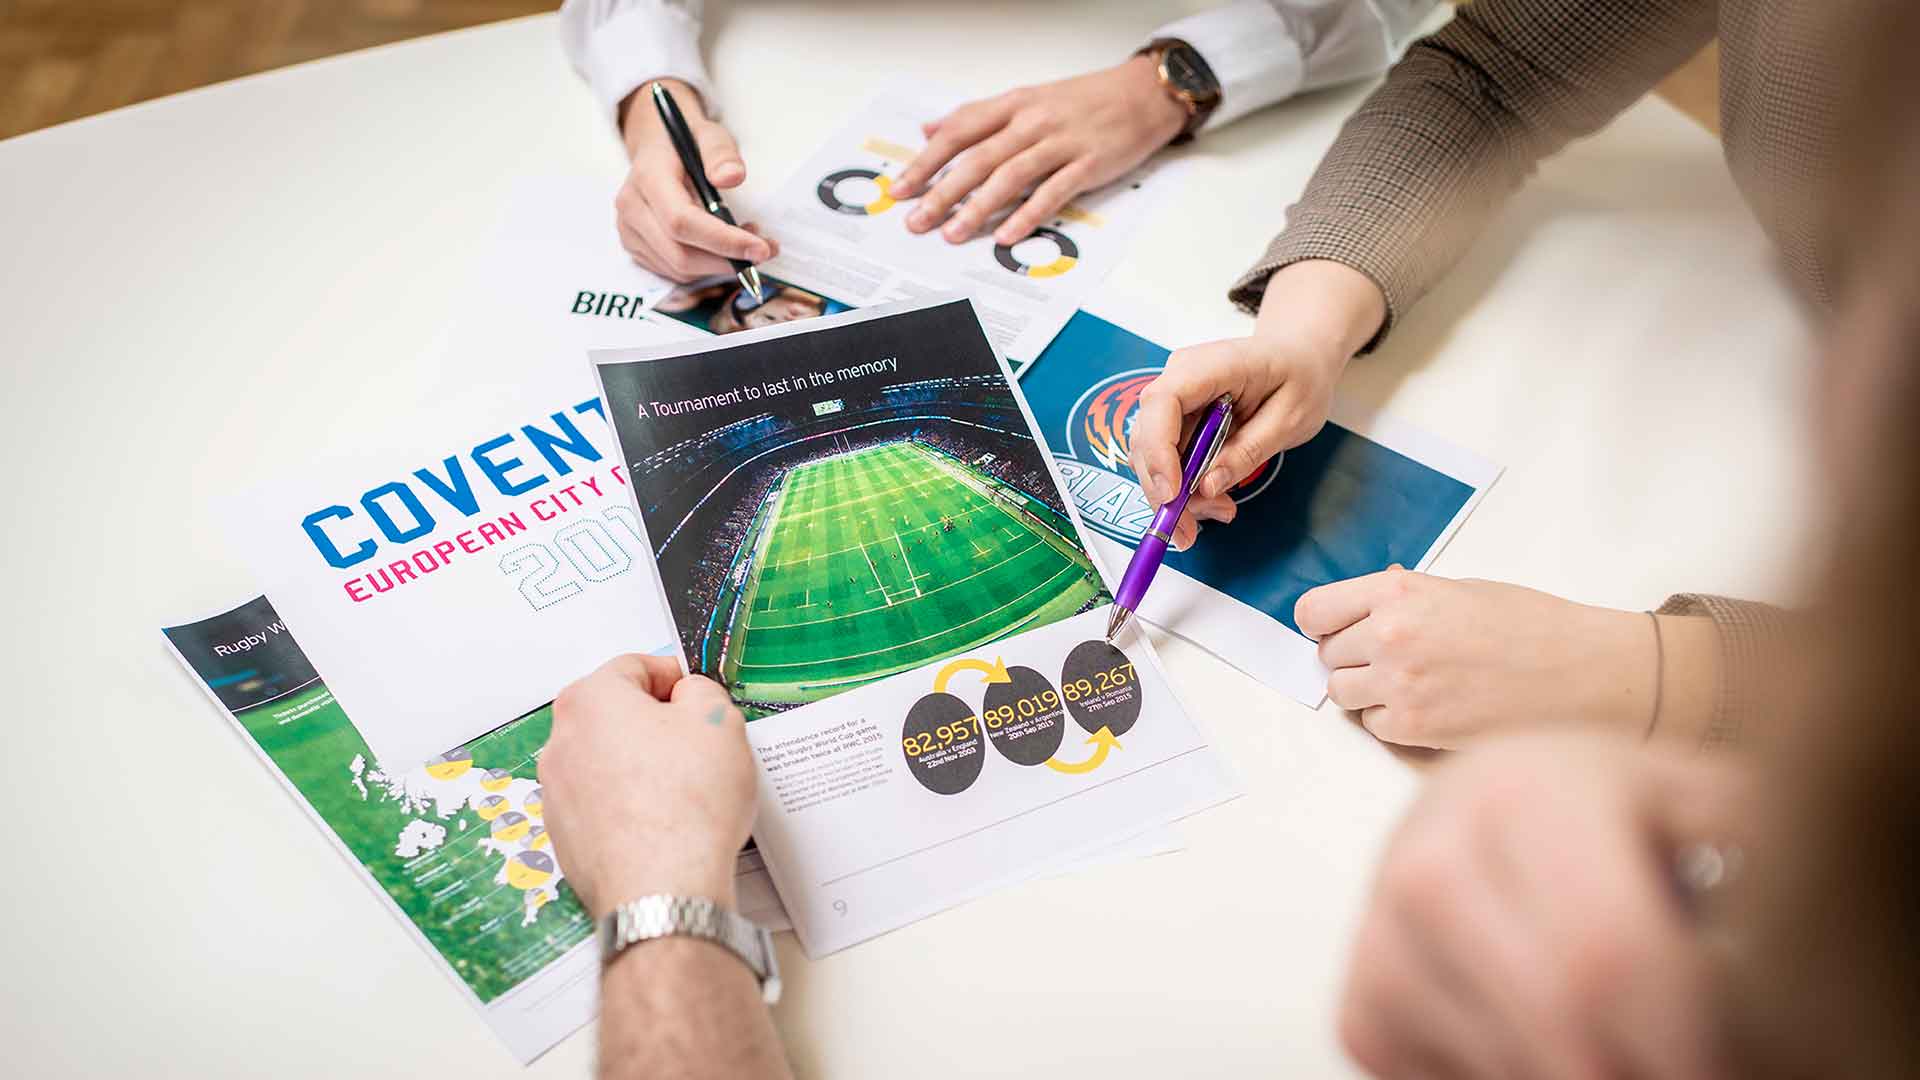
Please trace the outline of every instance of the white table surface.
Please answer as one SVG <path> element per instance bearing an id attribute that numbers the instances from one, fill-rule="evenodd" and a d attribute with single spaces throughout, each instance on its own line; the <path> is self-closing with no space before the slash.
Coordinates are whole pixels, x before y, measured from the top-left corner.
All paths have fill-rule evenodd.
<path id="1" fill-rule="evenodd" d="M 422 360 L 438 329 L 461 312 L 463 268 L 518 170 L 621 172 L 616 143 L 561 57 L 550 18 L 429 38 L 196 91 L 0 143 L 0 351 L 5 373 L 4 665 L 12 822 L 0 944 L 8 1070 L 18 1075 L 520 1075 L 522 1071 L 175 667 L 156 628 L 251 594 L 209 507 L 321 447 L 392 419 L 458 374 Z M 1798 449 L 1807 333 L 1706 132 L 1651 100 L 1546 167 L 1497 228 L 1381 353 L 1355 363 L 1345 390 L 1506 464 L 1507 473 L 1440 560 L 1438 572 L 1516 580 L 1595 602 L 1646 607 L 1682 587 L 1778 597 L 1789 584 L 1809 487 Z M 1182 825 L 1188 850 L 1012 889 L 812 964 L 784 937 L 789 993 L 775 1016 L 805 1076 L 1347 1076 L 1331 1023 L 1346 949 L 1380 848 L 1419 776 L 1331 707 L 1310 713 L 1184 643 L 1162 639 L 1165 659 L 1193 711 L 1240 772 L 1248 795 Z M 743 5 L 717 29 L 713 68 L 758 191 L 764 191 L 877 85 L 904 74 L 986 91 L 1090 69 L 1125 53 L 1177 5 L 1149 3 L 791 3 Z M 1201 142 L 1186 199 L 1160 213 L 1111 284 L 1169 344 L 1244 332 L 1222 290 L 1258 251 L 1363 87 L 1289 103 Z M 593 1059 L 590 1030 L 565 1041 L 527 1073 L 579 1077 Z"/>

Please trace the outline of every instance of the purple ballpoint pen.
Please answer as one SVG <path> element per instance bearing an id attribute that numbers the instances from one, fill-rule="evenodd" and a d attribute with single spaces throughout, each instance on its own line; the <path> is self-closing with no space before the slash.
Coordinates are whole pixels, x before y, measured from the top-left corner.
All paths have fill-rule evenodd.
<path id="1" fill-rule="evenodd" d="M 1212 404 L 1193 437 L 1178 491 L 1173 499 L 1161 506 L 1131 559 L 1116 592 L 1107 632 L 1107 639 L 1110 643 L 1124 629 L 1142 600 L 1170 545 L 1174 528 L 1188 501 L 1194 487 L 1209 468 L 1232 428 L 1232 394 L 1225 394 Z"/>

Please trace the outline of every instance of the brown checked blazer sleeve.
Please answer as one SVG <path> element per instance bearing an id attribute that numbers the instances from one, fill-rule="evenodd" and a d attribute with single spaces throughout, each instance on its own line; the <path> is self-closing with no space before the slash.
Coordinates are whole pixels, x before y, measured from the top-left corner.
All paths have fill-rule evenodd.
<path id="1" fill-rule="evenodd" d="M 1345 125 L 1263 258 L 1232 287 L 1229 298 L 1250 312 L 1257 309 L 1268 279 L 1277 268 L 1304 259 L 1329 259 L 1349 265 L 1373 279 L 1385 293 L 1388 319 L 1372 344 L 1457 261 L 1513 189 L 1529 175 L 1538 159 L 1601 127 L 1704 45 L 1714 32 L 1717 10 L 1715 0 L 1473 0 L 1440 32 L 1415 44 Z"/>
<path id="2" fill-rule="evenodd" d="M 1763 603 L 1707 594 L 1682 593 L 1670 597 L 1656 610 L 1656 614 L 1709 618 L 1714 623 L 1719 639 L 1717 684 L 1714 713 L 1701 747 L 1705 749 L 1721 749 L 1739 745 L 1750 721 L 1771 717 L 1779 709 L 1780 695 L 1788 689 L 1780 680 L 1810 645 L 1802 614 Z"/>

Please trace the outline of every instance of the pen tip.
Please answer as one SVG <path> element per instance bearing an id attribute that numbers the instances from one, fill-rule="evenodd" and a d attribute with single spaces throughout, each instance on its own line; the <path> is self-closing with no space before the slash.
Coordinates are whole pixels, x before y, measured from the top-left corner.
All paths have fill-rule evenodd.
<path id="1" fill-rule="evenodd" d="M 741 270 L 737 276 L 743 287 L 758 305 L 765 302 L 762 281 L 756 267 L 749 266 L 746 270 Z"/>

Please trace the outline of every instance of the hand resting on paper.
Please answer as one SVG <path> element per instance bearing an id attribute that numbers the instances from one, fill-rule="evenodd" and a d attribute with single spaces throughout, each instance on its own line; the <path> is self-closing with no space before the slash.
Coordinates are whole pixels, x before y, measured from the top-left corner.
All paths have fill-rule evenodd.
<path id="1" fill-rule="evenodd" d="M 1011 245 L 1029 236 L 1077 196 L 1121 177 L 1177 136 L 1186 122 L 1186 110 L 1159 85 L 1154 62 L 1143 55 L 1107 69 L 1043 85 L 1021 88 L 968 104 L 921 127 L 929 141 L 892 186 L 895 198 L 920 198 L 905 224 L 910 231 L 921 234 L 938 227 L 949 242 L 960 243 L 982 231 L 1002 209 L 1018 208 L 994 229 L 995 242 Z"/>
<path id="2" fill-rule="evenodd" d="M 714 274 L 732 274 L 727 258 L 741 258 L 758 265 L 777 254 L 778 245 L 751 226 L 737 227 L 725 224 L 701 207 L 661 120 L 643 86 L 621 104 L 621 128 L 632 166 L 615 197 L 616 225 L 623 247 L 642 267 L 680 283 Z M 710 182 L 721 191 L 737 188 L 746 178 L 745 165 L 735 141 L 724 126 L 710 118 L 698 93 L 680 81 L 660 80 L 672 91 L 698 144 Z"/>
<path id="3" fill-rule="evenodd" d="M 596 920 L 621 903 L 657 894 L 704 898 L 730 909 L 737 907 L 732 884 L 736 855 L 750 833 L 754 812 L 755 774 L 741 715 L 718 684 L 698 676 L 681 676 L 675 660 L 623 654 L 568 687 L 556 698 L 551 736 L 538 764 L 555 854 L 583 905 Z M 791 1074 L 755 977 L 738 958 L 709 942 L 676 937 L 639 943 L 616 956 L 601 972 L 598 1077 L 659 1076 L 665 1061 L 673 1075 L 691 1080 L 790 1080 Z"/>
<path id="4" fill-rule="evenodd" d="M 1176 496 L 1182 471 L 1182 446 L 1192 418 L 1223 393 L 1233 393 L 1235 426 L 1208 473 L 1200 479 L 1174 532 L 1175 547 L 1185 549 L 1194 541 L 1200 520 L 1231 521 L 1235 505 L 1226 492 L 1276 453 L 1305 442 L 1320 430 L 1327 417 L 1334 387 L 1352 355 L 1372 337 L 1384 317 L 1385 301 L 1378 287 L 1358 271 L 1331 261 L 1309 260 L 1288 265 L 1271 276 L 1252 335 L 1175 350 L 1162 373 L 1142 393 L 1133 428 L 1131 464 L 1149 502 L 1156 508 Z"/>
<path id="5" fill-rule="evenodd" d="M 698 895 L 732 908 L 734 859 L 752 831 L 756 781 L 742 716 L 719 685 L 700 676 L 682 676 L 671 658 L 624 654 L 565 688 L 555 701 L 552 733 L 538 765 L 555 853 L 581 903 L 597 917 L 613 906 L 650 893 Z"/>
<path id="6" fill-rule="evenodd" d="M 1388 846 L 1351 954 L 1340 1018 L 1341 1039 L 1361 1067 L 1374 1076 L 1657 1077 L 1715 1078 L 1730 1075 L 1716 1052 L 1719 1028 L 1709 951 L 1674 877 L 1681 852 L 1701 842 L 1725 843 L 1743 798 L 1738 776 L 1718 761 L 1644 752 L 1615 740 L 1565 734 L 1510 737 L 1467 752 L 1436 773 Z"/>
<path id="7" fill-rule="evenodd" d="M 1457 748 L 1493 733 L 1549 724 L 1588 726 L 1638 738 L 1651 727 L 1658 735 L 1698 740 L 1711 711 L 1715 632 L 1707 619 L 1662 616 L 1658 641 L 1648 614 L 1582 605 L 1531 589 L 1489 581 L 1448 579 L 1396 568 L 1312 589 L 1297 602 L 1294 619 L 1304 634 L 1318 642 L 1320 659 L 1331 671 L 1327 693 L 1336 704 L 1359 713 L 1362 724 L 1383 741 L 1423 747 Z M 1656 681 L 1661 685 L 1660 719 L 1654 724 Z"/>

